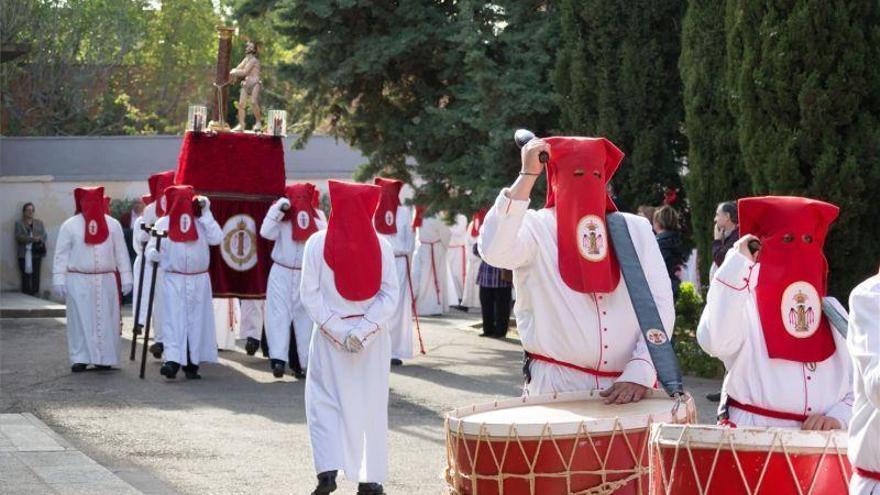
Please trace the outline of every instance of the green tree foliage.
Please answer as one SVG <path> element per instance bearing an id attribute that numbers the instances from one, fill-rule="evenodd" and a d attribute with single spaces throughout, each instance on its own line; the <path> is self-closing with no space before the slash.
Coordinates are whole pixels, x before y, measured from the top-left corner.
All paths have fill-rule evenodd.
<path id="1" fill-rule="evenodd" d="M 877 2 L 811 0 L 798 0 L 779 5 L 773 2 L 729 1 L 727 10 L 728 70 L 735 89 L 735 104 L 732 108 L 737 120 L 739 143 L 744 163 L 756 194 L 801 195 L 826 200 L 842 207 L 826 246 L 831 266 L 831 290 L 838 295 L 845 295 L 860 280 L 877 271 L 877 247 L 880 243 L 880 218 L 873 208 L 880 185 L 880 6 Z"/>
<path id="2" fill-rule="evenodd" d="M 562 36 L 554 78 L 561 111 L 561 128 L 566 133 L 607 137 L 625 152 L 627 157 L 613 181 L 618 200 L 622 208 L 634 210 L 639 204 L 658 205 L 667 186 L 677 188 L 681 185 L 680 166 L 685 146 L 681 132 L 682 112 L 681 82 L 678 68 L 683 2 L 643 0 L 559 0 Z"/>
<path id="3" fill-rule="evenodd" d="M 687 167 L 688 171 L 685 180 L 690 206 L 694 240 L 701 255 L 701 273 L 708 274 L 711 261 L 711 243 L 713 236 L 713 216 L 718 203 L 748 195 L 751 183 L 742 165 L 737 138 L 736 123 L 730 109 L 731 93 L 726 80 L 726 53 L 724 16 L 719 15 L 719 2 L 712 0 L 690 0 L 688 4 L 682 27 L 682 44 L 679 65 L 683 87 L 684 129 L 688 139 Z"/>

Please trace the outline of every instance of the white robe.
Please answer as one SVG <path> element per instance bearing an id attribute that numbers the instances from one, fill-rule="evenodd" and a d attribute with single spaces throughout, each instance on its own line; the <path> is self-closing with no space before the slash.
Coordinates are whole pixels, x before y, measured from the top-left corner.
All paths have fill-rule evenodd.
<path id="1" fill-rule="evenodd" d="M 519 335 L 526 351 L 598 371 L 622 372 L 618 378 L 602 377 L 541 361 L 532 361 L 530 368 L 532 380 L 524 389 L 527 394 L 603 389 L 617 381 L 632 382 L 651 388 L 656 382 L 656 373 L 638 323 L 625 283 L 622 278 L 616 289 L 610 293 L 578 293 L 564 283 L 559 272 L 555 209 L 528 210 L 529 201 L 509 199 L 504 189 L 485 218 L 480 237 L 480 251 L 485 261 L 493 266 L 513 270 L 513 285 L 518 296 L 514 308 Z M 643 217 L 623 214 L 667 334 L 671 336 L 675 317 L 671 286 L 661 254 L 650 225 Z"/>
<path id="2" fill-rule="evenodd" d="M 198 365 L 202 362 L 217 362 L 217 341 L 213 310 L 211 280 L 208 271 L 210 260 L 209 246 L 220 245 L 224 234 L 208 209 L 192 224 L 198 230 L 198 240 L 191 242 L 176 242 L 167 237 L 162 240 L 160 250 L 160 266 L 164 271 L 162 296 L 164 359 L 182 365 L 187 365 L 187 350 L 189 350 L 189 363 Z M 156 221 L 156 230 L 168 231 L 169 217 L 165 216 Z M 147 248 L 148 256 L 156 249 L 156 238 L 152 238 Z"/>
<path id="3" fill-rule="evenodd" d="M 218 350 L 226 350 L 235 349 L 236 345 L 236 337 L 240 330 L 241 317 L 240 304 L 238 298 L 213 298 L 212 303 L 215 326 L 215 332 Z"/>
<path id="4" fill-rule="evenodd" d="M 94 245 L 85 244 L 84 231 L 85 220 L 80 213 L 63 222 L 56 243 L 53 264 L 53 284 L 66 286 L 66 294 L 69 357 L 72 364 L 117 365 L 119 361 L 120 335 L 120 319 L 119 290 L 115 275 L 118 270 L 122 285 L 132 284 L 132 271 L 127 249 L 120 224 L 109 216 L 105 216 L 110 235 L 104 242 Z"/>
<path id="5" fill-rule="evenodd" d="M 769 357 L 757 308 L 757 301 L 753 289 L 757 283 L 761 265 L 753 263 L 736 250 L 730 250 L 710 283 L 706 304 L 698 326 L 697 340 L 705 352 L 722 360 L 727 370 L 722 390 L 724 396 L 730 396 L 740 402 L 771 410 L 807 415 L 822 414 L 835 418 L 846 428 L 851 417 L 852 393 L 852 365 L 845 340 L 832 329 L 837 352 L 811 370 L 808 364 Z M 729 420 L 738 426 L 785 427 L 800 428 L 800 422 L 766 417 L 730 407 Z"/>
<path id="6" fill-rule="evenodd" d="M 481 305 L 479 297 L 479 287 L 477 284 L 477 278 L 480 265 L 482 261 L 478 256 L 474 254 L 474 247 L 478 242 L 479 237 L 473 237 L 469 234 L 472 223 L 468 223 L 467 248 L 467 263 L 465 281 L 461 305 L 466 307 L 480 309 Z"/>
<path id="7" fill-rule="evenodd" d="M 460 305 L 463 298 L 464 285 L 466 280 L 467 261 L 468 259 L 467 252 L 468 237 L 467 224 L 468 226 L 467 218 L 460 214 L 455 217 L 456 223 L 450 227 L 451 235 L 447 255 L 448 279 L 449 283 L 448 292 L 449 305 Z"/>
<path id="8" fill-rule="evenodd" d="M 391 335 L 392 346 L 391 357 L 399 359 L 409 359 L 414 356 L 417 343 L 413 333 L 412 296 L 415 292 L 415 288 L 412 282 L 412 256 L 415 246 L 415 236 L 410 226 L 412 221 L 410 207 L 399 206 L 397 212 L 396 219 L 397 233 L 393 235 L 386 235 L 380 234 L 392 247 L 395 259 L 399 290 L 398 298 L 400 302 L 388 324 L 388 328 Z"/>
<path id="9" fill-rule="evenodd" d="M 849 302 L 850 314 L 848 334 L 848 348 L 853 360 L 855 372 L 853 415 L 850 423 L 848 452 L 851 465 L 869 471 L 880 472 L 880 275 L 875 275 L 857 286 L 851 293 Z M 880 482 L 854 473 L 850 486 L 850 495 L 880 495 Z"/>
<path id="10" fill-rule="evenodd" d="M 313 322 L 303 305 L 300 296 L 302 266 L 305 242 L 294 241 L 292 237 L 292 225 L 290 221 L 282 221 L 284 214 L 275 203 L 269 210 L 261 226 L 260 235 L 267 240 L 275 241 L 271 256 L 273 263 L 268 280 L 265 305 L 266 317 L 266 332 L 270 358 L 288 363 L 290 347 L 290 327 L 293 323 L 299 365 L 303 369 L 307 369 Z M 316 223 L 320 230 L 326 229 L 326 222 L 319 219 Z"/>
<path id="11" fill-rule="evenodd" d="M 265 299 L 240 299 L 241 320 L 240 333 L 239 337 L 243 339 L 250 338 L 261 340 L 265 317 Z"/>
<path id="12" fill-rule="evenodd" d="M 398 281 L 392 248 L 384 239 L 380 239 L 382 258 L 382 277 L 379 292 L 372 298 L 357 302 L 344 299 L 336 289 L 332 270 L 324 260 L 323 253 L 326 230 L 310 236 L 305 248 L 300 299 L 315 323 L 311 342 L 308 368 L 309 372 L 305 388 L 305 404 L 316 473 L 341 469 L 349 480 L 382 483 L 387 477 L 388 451 L 387 418 L 390 366 L 391 340 L 387 325 L 398 304 Z M 364 342 L 364 349 L 358 353 L 349 353 L 339 345 L 350 332 Z"/>
<path id="13" fill-rule="evenodd" d="M 441 315 L 448 312 L 449 301 L 447 280 L 447 248 L 450 241 L 451 231 L 442 221 L 434 217 L 424 218 L 422 225 L 418 230 L 417 237 L 417 248 L 413 262 L 413 276 L 415 288 L 417 313 L 421 316 Z"/>
<path id="14" fill-rule="evenodd" d="M 139 280 L 141 263 L 143 263 L 143 244 L 149 242 L 151 235 L 141 228 L 141 224 L 151 226 L 156 222 L 155 202 L 144 208 L 143 215 L 136 219 L 132 237 L 132 246 L 137 255 L 134 262 L 133 271 L 133 305 L 137 303 L 137 299 L 140 288 Z M 154 291 L 154 299 L 151 320 L 151 336 L 155 342 L 161 342 L 161 303 L 161 287 L 162 269 L 157 268 L 157 284 Z M 143 287 L 144 291 L 141 301 L 138 322 L 141 326 L 145 326 L 149 300 L 149 290 L 152 278 L 152 264 L 148 262 L 144 269 Z"/>

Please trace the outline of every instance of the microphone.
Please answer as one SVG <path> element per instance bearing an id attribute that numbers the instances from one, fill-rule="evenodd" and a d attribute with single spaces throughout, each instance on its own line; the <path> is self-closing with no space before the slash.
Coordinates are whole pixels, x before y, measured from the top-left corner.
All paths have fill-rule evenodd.
<path id="1" fill-rule="evenodd" d="M 516 144 L 520 149 L 524 146 L 530 141 L 535 138 L 535 134 L 530 131 L 525 129 L 519 129 L 515 131 L 514 138 Z M 542 164 L 547 165 L 549 161 L 549 155 L 546 151 L 542 151 L 539 155 L 539 160 Z"/>

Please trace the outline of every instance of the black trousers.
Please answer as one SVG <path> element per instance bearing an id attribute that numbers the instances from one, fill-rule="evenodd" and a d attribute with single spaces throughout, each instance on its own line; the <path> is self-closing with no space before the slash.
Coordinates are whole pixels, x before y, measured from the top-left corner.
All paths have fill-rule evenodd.
<path id="1" fill-rule="evenodd" d="M 483 333 L 490 336 L 505 337 L 508 331 L 511 309 L 512 287 L 501 288 L 481 287 L 479 291 L 482 312 L 483 324 Z"/>
<path id="2" fill-rule="evenodd" d="M 41 257 L 33 256 L 32 259 L 32 274 L 25 274 L 25 258 L 18 258 L 19 265 L 22 283 L 21 293 L 35 296 L 39 294 L 40 286 L 40 279 Z"/>

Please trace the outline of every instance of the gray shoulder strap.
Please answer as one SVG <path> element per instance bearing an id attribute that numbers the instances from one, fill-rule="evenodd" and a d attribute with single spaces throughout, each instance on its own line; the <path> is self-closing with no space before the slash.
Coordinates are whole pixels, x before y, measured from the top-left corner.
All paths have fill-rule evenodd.
<path id="1" fill-rule="evenodd" d="M 682 374 L 671 342 L 664 331 L 664 327 L 633 242 L 624 216 L 619 213 L 611 213 L 606 216 L 609 233 L 618 262 L 643 335 L 660 382 L 670 397 L 683 393 Z"/>
<path id="2" fill-rule="evenodd" d="M 846 339 L 848 332 L 848 314 L 846 310 L 836 298 L 829 296 L 822 298 L 822 310 L 832 327 L 841 335 Z"/>

